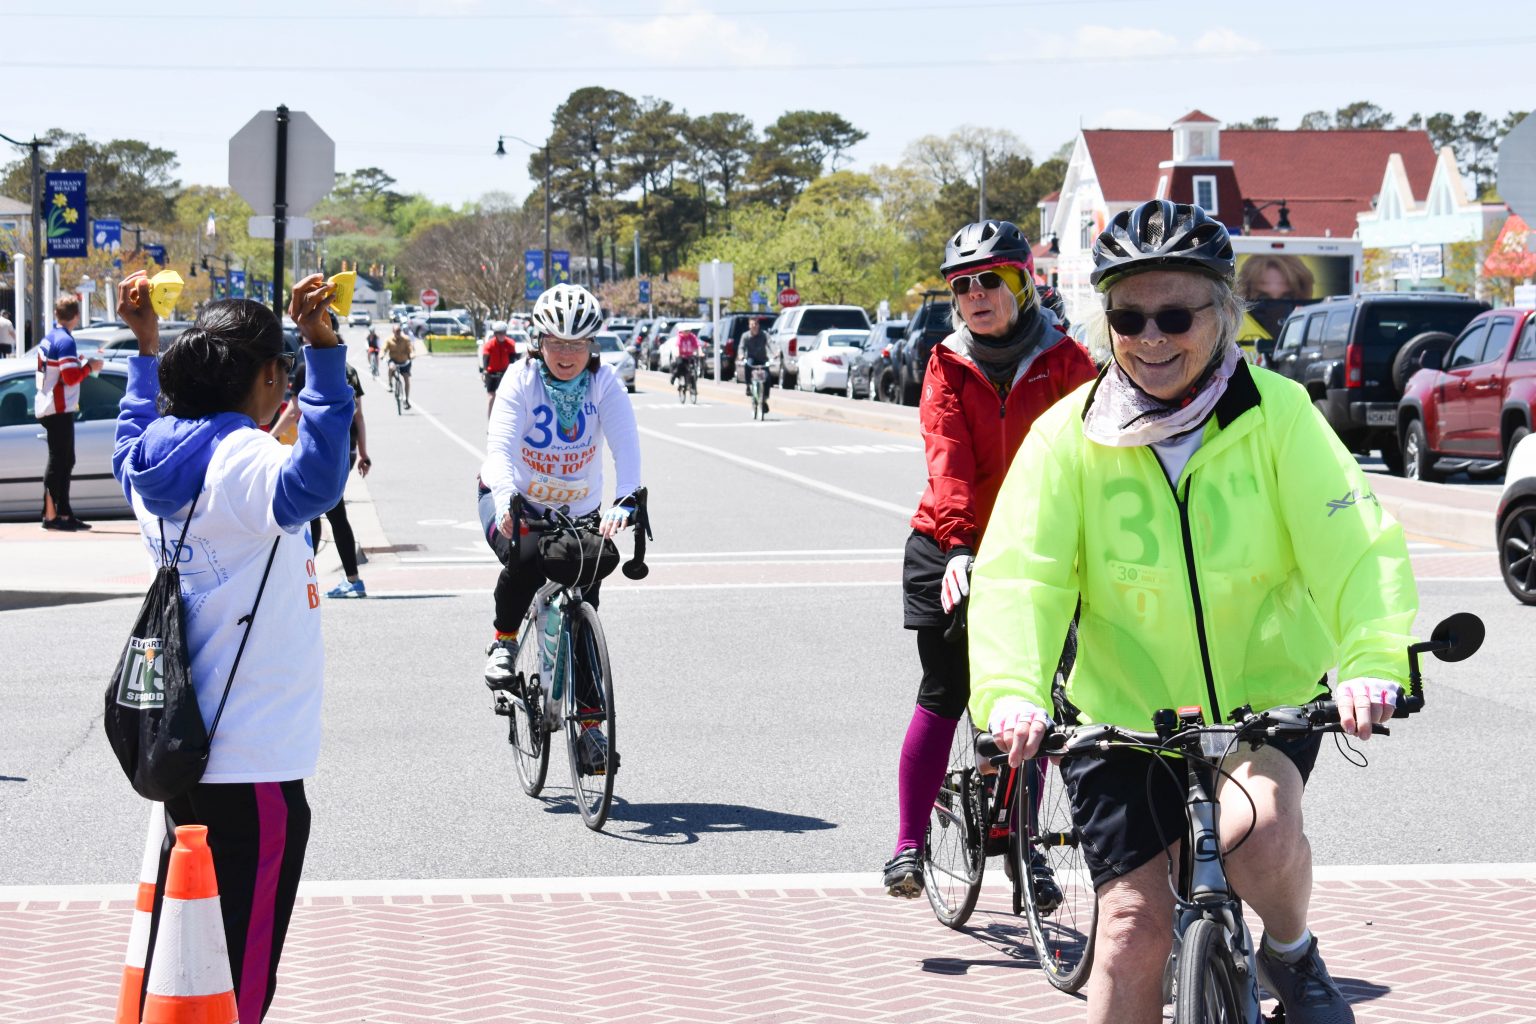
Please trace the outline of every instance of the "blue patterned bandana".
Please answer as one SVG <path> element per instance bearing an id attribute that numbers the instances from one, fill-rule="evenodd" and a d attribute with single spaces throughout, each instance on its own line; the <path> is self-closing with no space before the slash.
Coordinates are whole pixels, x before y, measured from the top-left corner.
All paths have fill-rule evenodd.
<path id="1" fill-rule="evenodd" d="M 555 408 L 560 436 L 566 440 L 573 440 L 588 392 L 592 375 L 585 367 L 575 378 L 568 381 L 561 381 L 553 375 L 546 364 L 540 360 L 539 370 L 547 393 Z"/>

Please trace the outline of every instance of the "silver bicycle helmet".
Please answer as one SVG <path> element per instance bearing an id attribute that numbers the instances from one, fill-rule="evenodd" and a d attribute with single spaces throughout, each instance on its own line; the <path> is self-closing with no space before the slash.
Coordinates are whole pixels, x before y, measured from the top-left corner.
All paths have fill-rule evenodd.
<path id="1" fill-rule="evenodd" d="M 577 285 L 559 284 L 541 294 L 536 303 L 532 315 L 533 326 L 538 336 L 548 335 L 568 339 L 583 339 L 591 337 L 599 330 L 603 318 L 600 303 L 587 289 Z"/>
<path id="2" fill-rule="evenodd" d="M 1090 275 L 1090 284 L 1103 293 L 1118 279 L 1148 270 L 1195 270 L 1223 280 L 1231 280 L 1235 262 L 1234 252 L 1227 229 L 1199 207 L 1165 200 L 1151 200 L 1116 215 L 1094 243 L 1092 252 L 1095 268 Z"/>

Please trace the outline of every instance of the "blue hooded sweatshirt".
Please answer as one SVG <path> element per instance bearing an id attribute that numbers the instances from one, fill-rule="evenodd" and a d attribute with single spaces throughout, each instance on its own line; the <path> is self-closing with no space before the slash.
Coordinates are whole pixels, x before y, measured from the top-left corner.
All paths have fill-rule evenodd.
<path id="1" fill-rule="evenodd" d="M 221 412 L 197 420 L 158 415 L 158 359 L 140 356 L 129 359 L 128 387 L 120 406 L 113 458 L 114 473 L 130 503 L 137 492 L 149 512 L 164 518 L 182 510 L 201 489 L 217 443 L 234 431 L 258 428 L 248 416 L 237 412 Z M 273 501 L 274 518 L 284 530 L 295 530 L 335 506 L 343 492 L 348 469 L 349 429 L 354 414 L 355 396 L 345 377 L 345 346 L 328 349 L 305 348 L 306 384 L 298 399 L 303 414 L 293 454 L 282 469 Z"/>

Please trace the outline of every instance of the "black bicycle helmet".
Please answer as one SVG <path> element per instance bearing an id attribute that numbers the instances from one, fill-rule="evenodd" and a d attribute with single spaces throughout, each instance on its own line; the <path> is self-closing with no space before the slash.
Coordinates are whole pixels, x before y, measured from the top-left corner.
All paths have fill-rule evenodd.
<path id="1" fill-rule="evenodd" d="M 1089 281 L 1100 292 L 1106 291 L 1115 281 L 1134 273 L 1163 269 L 1193 269 L 1229 281 L 1234 271 L 1235 257 L 1228 232 L 1221 223 L 1213 219 L 1200 207 L 1163 200 L 1149 200 L 1132 209 L 1118 213 L 1095 241 L 1092 251 L 1095 266 Z"/>
<path id="2" fill-rule="evenodd" d="M 946 244 L 944 260 L 939 271 L 946 277 L 956 271 L 971 267 L 1007 263 L 1021 264 L 1033 272 L 1033 256 L 1030 242 L 1020 229 L 1011 222 L 994 220 L 965 224 Z"/>

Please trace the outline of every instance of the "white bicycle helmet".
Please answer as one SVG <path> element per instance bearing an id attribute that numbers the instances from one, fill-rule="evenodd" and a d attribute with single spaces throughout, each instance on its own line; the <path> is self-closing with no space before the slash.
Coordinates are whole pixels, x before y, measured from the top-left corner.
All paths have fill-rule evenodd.
<path id="1" fill-rule="evenodd" d="M 508 333 L 508 325 L 506 321 L 497 320 L 491 324 L 491 330 L 493 334 L 500 335 L 504 335 Z"/>
<path id="2" fill-rule="evenodd" d="M 603 319 L 601 307 L 596 297 L 583 287 L 569 284 L 560 284 L 540 294 L 532 314 L 533 325 L 538 335 L 548 335 L 568 339 L 583 339 L 591 337 L 599 330 Z"/>

